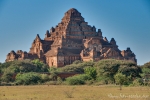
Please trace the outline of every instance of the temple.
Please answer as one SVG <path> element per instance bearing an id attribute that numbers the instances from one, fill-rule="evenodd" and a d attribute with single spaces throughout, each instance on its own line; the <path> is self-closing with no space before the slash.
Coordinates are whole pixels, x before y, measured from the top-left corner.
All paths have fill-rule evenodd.
<path id="1" fill-rule="evenodd" d="M 83 17 L 82 17 L 80 12 L 79 11 L 73 8 L 66 12 L 60 23 L 54 27 L 51 28 L 49 32 L 47 29 L 44 40 L 43 38 L 42 40 L 38 34 L 37 35 L 33 42 L 29 52 L 24 52 L 21 50 L 16 51 L 18 52 L 12 51 L 7 55 L 6 62 L 15 60 L 30 59 L 39 59 L 50 66 L 61 67 L 72 63 L 76 60 L 88 61 L 92 60 L 93 61 L 97 61 L 103 59 L 113 59 L 126 60 L 130 60 L 136 63 L 136 58 L 134 53 L 128 47 L 127 50 L 122 51 L 118 49 L 118 45 L 116 43 L 115 39 L 113 38 L 109 41 L 108 42 L 107 38 L 102 36 L 102 32 L 101 29 L 96 30 L 95 26 L 92 26 L 88 25 L 88 22 L 85 22 Z"/>

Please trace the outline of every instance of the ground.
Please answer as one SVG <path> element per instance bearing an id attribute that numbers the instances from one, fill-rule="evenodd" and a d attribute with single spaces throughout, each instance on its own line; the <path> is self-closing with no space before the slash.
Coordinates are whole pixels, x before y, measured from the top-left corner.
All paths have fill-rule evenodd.
<path id="1" fill-rule="evenodd" d="M 119 87 L 117 86 L 85 86 L 87 85 L 81 86 L 75 86 L 57 85 L 36 85 L 32 86 L 0 86 L 0 100 L 150 100 L 150 87 L 141 87 L 143 86 L 137 87 L 123 87 L 123 90 L 119 90 Z"/>

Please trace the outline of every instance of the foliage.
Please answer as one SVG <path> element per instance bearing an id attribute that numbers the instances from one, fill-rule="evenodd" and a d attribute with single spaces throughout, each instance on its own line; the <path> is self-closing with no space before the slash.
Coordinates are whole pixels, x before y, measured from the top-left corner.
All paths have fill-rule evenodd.
<path id="1" fill-rule="evenodd" d="M 47 70 L 51 73 L 55 73 L 59 72 L 59 69 L 53 66 L 52 66 Z"/>
<path id="2" fill-rule="evenodd" d="M 72 85 L 75 84 L 83 84 L 87 83 L 91 84 L 94 82 L 98 82 L 101 84 L 111 84 L 115 83 L 115 78 L 116 74 L 121 73 L 126 76 L 127 80 L 122 84 L 126 84 L 128 85 L 132 83 L 134 79 L 135 85 L 136 81 L 135 79 L 142 78 L 140 77 L 145 78 L 147 74 L 150 74 L 150 67 L 149 69 L 150 62 L 145 64 L 144 65 L 140 67 L 138 66 L 134 63 L 130 61 L 121 60 L 109 59 L 101 60 L 97 62 L 90 61 L 86 62 L 81 62 L 83 61 L 78 60 L 69 65 L 60 68 L 52 67 L 49 68 L 48 65 L 44 64 L 44 63 L 37 59 L 33 60 L 25 59 L 27 60 L 23 60 L 19 61 L 19 60 L 9 62 L 1 63 L 0 64 L 0 73 L 2 73 L 1 81 L 4 82 L 14 82 L 13 75 L 14 73 L 20 73 L 20 76 L 27 80 L 28 79 L 26 74 L 28 73 L 35 72 L 41 73 L 45 72 L 49 72 L 51 74 L 49 75 L 45 74 L 41 74 L 33 73 L 36 74 L 40 78 L 37 83 L 33 81 L 32 83 L 32 81 L 25 83 L 23 83 L 23 79 L 21 78 L 15 81 L 18 84 L 35 84 L 43 82 L 47 82 L 51 81 L 52 84 L 61 84 L 64 82 L 56 75 L 60 72 L 75 72 L 83 74 L 81 75 L 76 75 L 72 77 L 67 78 L 66 81 L 67 83 Z"/>
<path id="3" fill-rule="evenodd" d="M 76 62 L 70 65 L 66 65 L 65 67 L 60 68 L 60 71 L 63 72 L 75 72 L 84 73 L 84 68 L 89 67 L 93 67 L 95 63 L 92 61 L 87 62 L 77 63 Z"/>
<path id="4" fill-rule="evenodd" d="M 25 59 L 27 60 L 19 60 L 21 61 L 17 60 L 9 62 L 2 63 L 0 66 L 0 68 L 3 74 L 5 71 L 11 71 L 12 73 L 25 72 L 48 72 L 48 67 L 49 69 L 48 65 L 45 64 L 36 59 L 37 60 L 30 61 L 32 60 Z"/>
<path id="5" fill-rule="evenodd" d="M 147 68 L 143 67 L 142 69 L 142 73 L 145 74 L 150 74 L 150 68 Z"/>
<path id="6" fill-rule="evenodd" d="M 148 85 L 150 81 L 150 68 L 148 67 L 142 67 L 142 73 L 140 74 L 142 78 L 143 82 L 144 85 Z"/>
<path id="7" fill-rule="evenodd" d="M 92 67 L 88 67 L 84 69 L 84 73 L 88 75 L 94 79 L 95 80 L 97 75 L 96 68 Z"/>
<path id="8" fill-rule="evenodd" d="M 120 85 L 120 90 L 122 90 L 121 86 L 128 80 L 126 76 L 121 73 L 117 73 L 114 77 L 115 81 L 115 83 Z"/>
<path id="9" fill-rule="evenodd" d="M 59 71 L 59 69 L 53 66 L 49 68 L 50 76 L 50 80 L 55 81 L 57 80 L 57 74 Z"/>
<path id="10" fill-rule="evenodd" d="M 48 67 L 49 69 L 48 65 L 45 64 L 38 59 L 33 60 L 32 62 L 37 68 L 37 72 L 48 72 Z"/>
<path id="11" fill-rule="evenodd" d="M 80 74 L 82 75 L 77 75 L 70 77 L 66 78 L 66 80 L 67 84 L 72 85 L 80 85 L 85 83 L 85 81 L 93 79 L 88 75 L 86 74 Z"/>
<path id="12" fill-rule="evenodd" d="M 8 82 L 6 83 L 14 81 L 13 77 L 13 73 L 8 71 L 5 71 L 5 74 L 4 72 L 1 78 L 2 83 L 3 82 Z"/>
<path id="13" fill-rule="evenodd" d="M 40 74 L 41 80 L 43 82 L 49 81 L 50 79 L 49 75 L 45 74 Z"/>
<path id="14" fill-rule="evenodd" d="M 62 77 L 57 77 L 57 84 L 62 84 L 63 82 L 64 81 L 60 78 Z"/>
<path id="15" fill-rule="evenodd" d="M 142 72 L 140 67 L 136 66 L 133 66 L 121 65 L 118 70 L 118 72 L 123 74 L 127 76 L 131 76 L 132 78 L 139 77 L 140 77 L 140 73 Z"/>
<path id="16" fill-rule="evenodd" d="M 121 73 L 117 73 L 114 77 L 115 78 L 115 82 L 118 84 L 123 85 L 127 79 L 127 77 Z"/>
<path id="17" fill-rule="evenodd" d="M 114 78 L 105 76 L 101 76 L 97 77 L 96 81 L 101 83 L 101 85 L 109 84 L 113 84 L 114 82 Z"/>
<path id="18" fill-rule="evenodd" d="M 106 78 L 107 79 L 111 79 L 111 81 L 114 81 L 114 76 L 117 72 L 119 67 L 118 61 L 109 59 L 107 60 L 102 60 L 98 62 L 95 64 L 97 71 L 97 79 L 98 77 L 102 77 L 102 76 Z"/>
<path id="19" fill-rule="evenodd" d="M 78 64 L 83 62 L 81 60 L 77 60 L 72 63 L 74 64 Z"/>
<path id="20" fill-rule="evenodd" d="M 115 82 L 114 75 L 117 73 L 122 73 L 126 75 L 127 76 L 132 76 L 132 78 L 136 77 L 140 77 L 140 75 L 139 75 L 141 71 L 141 69 L 137 66 L 136 65 L 134 62 L 122 60 L 108 59 L 104 60 L 101 60 L 95 64 L 97 72 L 97 78 L 99 81 L 99 77 L 104 77 L 110 81 L 114 83 Z"/>
<path id="21" fill-rule="evenodd" d="M 37 84 L 41 82 L 41 79 L 40 74 L 32 72 L 28 72 L 30 73 L 23 73 L 25 74 L 18 73 L 16 77 L 16 84 L 21 84 L 26 85 L 33 84 Z"/>
<path id="22" fill-rule="evenodd" d="M 79 85 L 84 84 L 84 81 L 80 79 L 76 78 L 72 78 L 70 77 L 66 79 L 67 84 L 70 85 Z"/>
<path id="23" fill-rule="evenodd" d="M 133 81 L 132 86 L 139 86 L 144 84 L 142 78 L 137 78 Z"/>
<path id="24" fill-rule="evenodd" d="M 148 62 L 146 63 L 140 67 L 144 68 L 150 68 L 150 62 Z"/>

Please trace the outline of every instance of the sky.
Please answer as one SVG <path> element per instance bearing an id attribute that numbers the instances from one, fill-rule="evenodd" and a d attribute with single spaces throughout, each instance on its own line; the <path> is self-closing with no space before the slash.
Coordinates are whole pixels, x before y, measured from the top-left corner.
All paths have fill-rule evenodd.
<path id="1" fill-rule="evenodd" d="M 54 27 L 60 22 L 63 17 L 65 12 L 71 8 L 76 8 L 81 14 L 89 25 L 93 26 L 94 25 L 97 29 L 101 29 L 103 37 L 105 37 L 109 40 L 114 37 L 120 50 L 126 50 L 127 47 L 130 47 L 133 52 L 135 53 L 137 60 L 138 65 L 142 65 L 145 63 L 150 61 L 150 0 L 0 0 L 0 62 L 4 62 L 8 53 L 12 50 L 16 51 L 19 50 L 27 51 L 28 52 L 30 48 L 32 43 L 38 33 L 43 40 L 45 36 L 46 30 L 50 30 L 52 26 Z"/>

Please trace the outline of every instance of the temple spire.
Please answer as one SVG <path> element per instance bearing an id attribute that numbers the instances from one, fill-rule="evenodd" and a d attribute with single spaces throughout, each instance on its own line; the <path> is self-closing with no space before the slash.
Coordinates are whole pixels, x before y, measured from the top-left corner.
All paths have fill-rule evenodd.
<path id="1" fill-rule="evenodd" d="M 47 29 L 45 36 L 45 38 L 50 37 L 50 34 L 48 30 Z"/>
<path id="2" fill-rule="evenodd" d="M 116 42 L 114 38 L 111 38 L 110 42 L 112 45 L 116 45 Z"/>
<path id="3" fill-rule="evenodd" d="M 41 41 L 41 39 L 38 33 L 35 39 L 35 41 Z"/>

